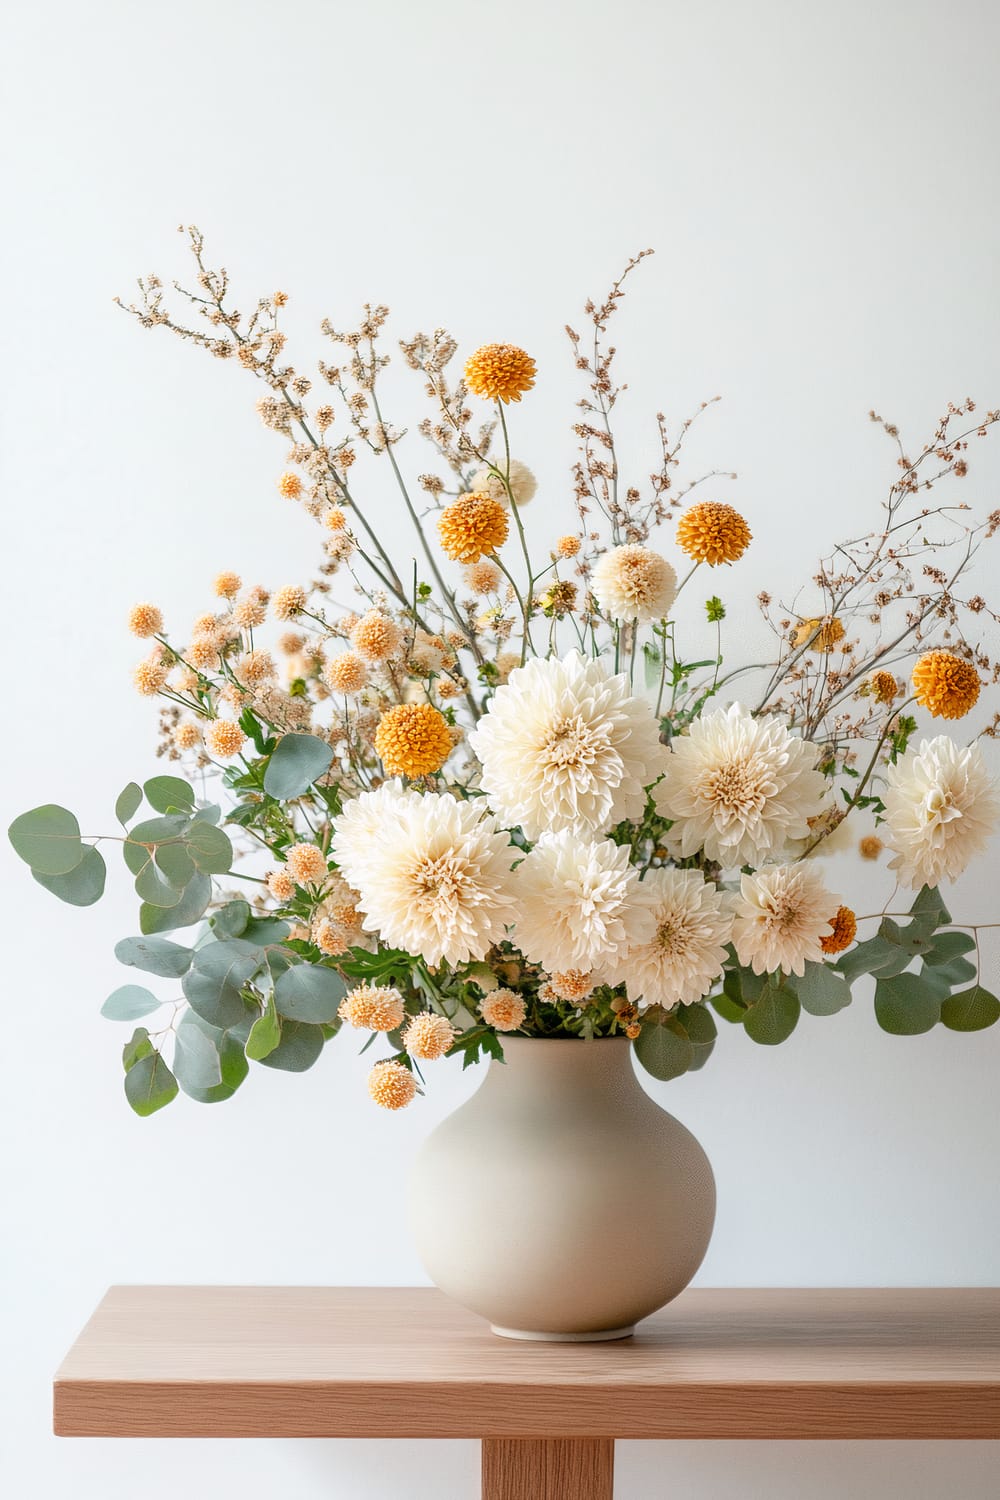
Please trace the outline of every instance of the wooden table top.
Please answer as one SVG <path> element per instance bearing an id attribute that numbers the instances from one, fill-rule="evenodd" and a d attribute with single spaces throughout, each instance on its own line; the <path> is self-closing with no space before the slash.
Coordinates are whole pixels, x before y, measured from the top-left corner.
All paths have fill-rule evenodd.
<path id="1" fill-rule="evenodd" d="M 506 1341 L 432 1288 L 125 1287 L 110 1290 L 61 1366 L 55 1381 L 55 1432 L 65 1436 L 364 1437 L 507 1438 L 553 1437 L 694 1438 L 1000 1438 L 1000 1289 L 689 1290 L 625 1341 L 601 1344 L 540 1344 Z"/>

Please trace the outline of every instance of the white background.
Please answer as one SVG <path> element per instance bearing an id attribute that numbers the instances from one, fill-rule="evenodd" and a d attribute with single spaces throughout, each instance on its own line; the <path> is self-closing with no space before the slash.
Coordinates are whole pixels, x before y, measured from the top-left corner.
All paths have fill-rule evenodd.
<path id="1" fill-rule="evenodd" d="M 4 587 L 4 816 L 53 798 L 76 808 L 88 833 L 107 829 L 119 787 L 153 772 L 154 713 L 127 684 L 136 650 L 122 623 L 135 598 L 156 599 L 182 635 L 222 565 L 274 586 L 308 575 L 315 548 L 311 522 L 275 494 L 283 444 L 257 424 L 250 378 L 127 320 L 110 302 L 138 273 L 187 271 L 175 223 L 197 221 L 233 274 L 243 303 L 281 286 L 303 365 L 326 353 L 312 329 L 324 313 L 347 325 L 363 298 L 390 302 L 398 334 L 446 323 L 467 349 L 492 338 L 527 344 L 540 360 L 539 386 L 516 415 L 517 450 L 543 481 L 532 517 L 544 545 L 564 528 L 574 375 L 562 329 L 588 294 L 600 295 L 630 252 L 651 243 L 659 253 L 638 274 L 616 336 L 633 390 L 636 472 L 649 468 L 648 416 L 660 406 L 674 420 L 721 391 L 692 448 L 693 468 L 738 469 L 737 499 L 757 537 L 742 573 L 723 580 L 736 625 L 751 619 L 756 588 L 790 596 L 834 535 L 866 528 L 892 477 L 893 452 L 865 415 L 876 405 L 917 445 L 949 397 L 1000 405 L 996 65 L 1000 12 L 987 0 L 814 3 L 527 3 L 174 0 L 168 5 L 42 3 L 5 8 L 2 255 Z M 16 1497 L 122 1500 L 127 1496 L 472 1497 L 478 1464 L 474 1444 L 56 1442 L 49 1434 L 49 1375 L 109 1282 L 412 1283 L 423 1279 L 403 1227 L 400 1184 L 420 1139 L 474 1084 L 441 1063 L 426 1102 L 396 1118 L 367 1107 L 361 1064 L 345 1038 L 302 1078 L 260 1070 L 229 1105 L 207 1110 L 182 1100 L 147 1122 L 130 1115 L 121 1093 L 121 1030 L 97 1016 L 102 997 L 124 979 L 111 947 L 135 922 L 122 870 L 102 906 L 85 913 L 57 904 L 6 854 L 0 1105 L 3 1112 L 4 1472 Z M 658 1092 L 704 1141 L 718 1174 L 720 1214 L 701 1284 L 984 1284 L 1000 1280 L 996 1096 L 1000 1034 L 892 1039 L 879 1033 L 865 992 L 851 1012 L 804 1025 L 774 1052 L 727 1031 L 707 1071 Z M 663 1444 L 621 1445 L 618 1494 L 632 1500 L 963 1496 L 996 1494 L 998 1459 L 989 1445 Z M 982 511 L 1000 504 L 1000 461 L 983 447 L 960 494 Z M 995 914 L 996 862 L 969 875 L 953 902 L 970 920 Z M 830 870 L 842 892 L 870 911 L 881 880 L 848 858 Z"/>

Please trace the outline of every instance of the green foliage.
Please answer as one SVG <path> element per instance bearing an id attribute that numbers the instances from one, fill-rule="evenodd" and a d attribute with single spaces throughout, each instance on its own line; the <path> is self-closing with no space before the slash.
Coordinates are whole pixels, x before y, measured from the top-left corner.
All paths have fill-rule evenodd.
<path id="1" fill-rule="evenodd" d="M 995 1024 L 1000 1017 L 1000 1000 L 981 986 L 977 984 L 948 998 L 941 1006 L 941 1021 L 949 1029 L 961 1032 L 970 1032 L 984 1029 Z"/>
<path id="2" fill-rule="evenodd" d="M 86 846 L 82 843 L 78 821 L 70 811 L 55 804 L 45 804 L 21 815 L 9 826 L 8 837 L 17 854 L 27 863 L 36 875 L 53 876 L 68 875 L 83 859 Z"/>
<path id="3" fill-rule="evenodd" d="M 687 1033 L 692 1045 L 693 1055 L 690 1067 L 691 1071 L 698 1070 L 705 1065 L 714 1048 L 717 1037 L 717 1029 L 714 1018 L 711 1013 L 703 1003 L 688 1005 L 680 1005 L 676 1012 L 676 1017 Z"/>
<path id="4" fill-rule="evenodd" d="M 190 1097 L 202 1103 L 218 1103 L 230 1098 L 247 1076 L 249 1068 L 242 1045 L 232 1032 L 211 1027 L 195 1012 L 187 1011 L 177 1026 L 174 1068 L 181 1089 Z"/>
<path id="5" fill-rule="evenodd" d="M 649 1074 L 660 1081 L 669 1081 L 684 1074 L 692 1067 L 694 1060 L 694 1047 L 684 1024 L 674 1014 L 666 1014 L 662 1020 L 645 1019 L 638 1037 L 633 1043 L 633 1049 L 638 1060 Z"/>
<path id="6" fill-rule="evenodd" d="M 743 1025 L 748 1036 L 758 1044 L 770 1046 L 780 1044 L 792 1034 L 798 1022 L 801 1010 L 799 997 L 786 981 L 779 976 L 771 976 L 760 992 L 759 998 L 750 1005 L 743 1017 Z"/>
<path id="7" fill-rule="evenodd" d="M 243 995 L 244 988 L 259 970 L 263 961 L 263 954 L 260 949 L 239 939 L 213 942 L 195 951 L 190 968 L 182 980 L 183 991 L 193 1010 L 209 1025 L 222 1029 L 236 1025 L 255 1012 Z"/>
<path id="8" fill-rule="evenodd" d="M 159 1051 L 151 1049 L 139 1058 L 126 1071 L 124 1085 L 126 1097 L 134 1112 L 143 1117 L 151 1115 L 171 1102 L 178 1094 L 178 1083 Z"/>
<path id="9" fill-rule="evenodd" d="M 281 1024 L 271 995 L 265 1012 L 253 1023 L 246 1045 L 246 1056 L 252 1060 L 262 1061 L 270 1055 L 280 1044 L 282 1033 Z"/>
<path id="10" fill-rule="evenodd" d="M 930 1030 L 941 1018 L 942 1001 L 939 995 L 916 974 L 902 973 L 891 977 L 877 976 L 875 991 L 875 1011 L 878 1022 L 882 1029 L 894 1035 L 917 1035 Z"/>
<path id="11" fill-rule="evenodd" d="M 326 1034 L 321 1026 L 293 1020 L 284 1020 L 281 1024 L 281 1039 L 276 1047 L 259 1060 L 262 1066 L 293 1072 L 303 1072 L 312 1067 L 322 1051 Z"/>
<path id="12" fill-rule="evenodd" d="M 713 596 L 704 602 L 707 620 L 711 623 L 718 623 L 726 618 L 726 610 L 722 601 L 717 596 Z"/>
<path id="13" fill-rule="evenodd" d="M 161 977 L 179 978 L 186 974 L 191 964 L 192 950 L 159 937 L 130 937 L 119 941 L 115 948 L 115 956 L 121 963 Z"/>
<path id="14" fill-rule="evenodd" d="M 106 876 L 106 864 L 100 852 L 94 846 L 84 846 L 83 856 L 74 869 L 65 874 L 57 875 L 44 874 L 36 870 L 32 871 L 33 878 L 46 889 L 63 901 L 79 907 L 87 907 L 97 902 L 104 893 Z"/>
<path id="15" fill-rule="evenodd" d="M 243 936 L 250 920 L 250 908 L 247 902 L 239 898 L 227 903 L 212 915 L 210 922 L 215 936 L 222 940 Z M 263 940 L 258 937 L 249 940 L 259 942 Z"/>
<path id="16" fill-rule="evenodd" d="M 130 782 L 119 795 L 115 805 L 115 815 L 121 826 L 126 827 L 141 805 L 143 798 L 142 790 L 135 782 Z"/>
<path id="17" fill-rule="evenodd" d="M 146 902 L 140 907 L 139 922 L 141 933 L 152 934 L 174 930 L 191 925 L 201 919 L 207 909 L 212 893 L 212 881 L 207 875 L 196 873 L 185 888 L 177 905 L 170 908 L 161 908 Z"/>
<path id="18" fill-rule="evenodd" d="M 292 1020 L 328 1024 L 337 1019 L 338 1008 L 347 990 L 344 978 L 333 969 L 319 964 L 302 963 L 289 968 L 277 978 L 274 988 L 274 1002 L 279 1014 Z"/>
<path id="19" fill-rule="evenodd" d="M 818 962 L 806 962 L 804 977 L 789 976 L 785 981 L 786 985 L 796 993 L 803 1009 L 813 1016 L 826 1016 L 835 1014 L 850 1004 L 852 997 L 849 982 L 831 966 Z"/>
<path id="20" fill-rule="evenodd" d="M 105 1001 L 101 1008 L 101 1014 L 109 1019 L 120 1021 L 132 1021 L 149 1014 L 159 1008 L 161 1002 L 145 987 L 134 985 L 125 985 L 115 990 Z"/>
<path id="21" fill-rule="evenodd" d="M 281 739 L 272 753 L 264 775 L 263 786 L 269 796 L 283 800 L 292 799 L 303 795 L 314 781 L 329 769 L 333 758 L 333 751 L 325 741 L 307 734 L 288 734 Z"/>
<path id="22" fill-rule="evenodd" d="M 172 811 L 193 811 L 196 799 L 194 790 L 186 780 L 170 776 L 160 776 L 146 781 L 143 787 L 146 799 L 155 811 L 166 814 Z"/>

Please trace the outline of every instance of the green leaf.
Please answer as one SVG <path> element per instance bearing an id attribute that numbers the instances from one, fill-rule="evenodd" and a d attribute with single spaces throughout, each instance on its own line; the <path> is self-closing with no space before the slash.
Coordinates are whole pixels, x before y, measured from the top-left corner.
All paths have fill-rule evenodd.
<path id="1" fill-rule="evenodd" d="M 147 846 L 178 840 L 188 828 L 190 820 L 186 814 L 171 814 L 147 820 L 135 825 L 129 832 L 129 842 Z"/>
<path id="2" fill-rule="evenodd" d="M 245 940 L 261 945 L 280 942 L 291 931 L 288 923 L 279 919 L 257 919 L 251 917 L 241 935 Z"/>
<path id="3" fill-rule="evenodd" d="M 116 958 L 124 965 L 132 966 L 161 977 L 180 978 L 188 971 L 192 957 L 192 950 L 159 937 L 134 937 L 120 940 L 114 950 Z"/>
<path id="4" fill-rule="evenodd" d="M 178 1088 L 176 1079 L 159 1052 L 155 1050 L 141 1058 L 127 1071 L 124 1084 L 126 1096 L 134 1112 L 143 1117 L 149 1116 L 171 1102 L 177 1096 Z"/>
<path id="5" fill-rule="evenodd" d="M 228 903 L 210 917 L 212 928 L 217 937 L 224 940 L 243 936 L 250 917 L 250 908 L 247 902 L 239 898 Z"/>
<path id="6" fill-rule="evenodd" d="M 178 905 L 166 910 L 145 902 L 140 908 L 139 917 L 140 929 L 145 935 L 174 930 L 197 922 L 204 914 L 212 895 L 212 883 L 209 876 L 198 873 L 189 882 Z"/>
<path id="7" fill-rule="evenodd" d="M 130 782 L 119 795 L 115 805 L 115 815 L 120 824 L 125 827 L 137 811 L 143 800 L 141 788 L 135 782 Z"/>
<path id="8" fill-rule="evenodd" d="M 324 1035 L 322 1027 L 286 1019 L 281 1025 L 281 1039 L 277 1047 L 259 1060 L 262 1066 L 293 1072 L 307 1071 L 315 1062 L 323 1049 Z"/>
<path id="9" fill-rule="evenodd" d="M 923 978 L 928 979 L 939 979 L 950 990 L 957 986 L 966 984 L 976 979 L 978 972 L 976 965 L 963 957 L 952 958 L 949 962 L 924 969 Z"/>
<path id="10" fill-rule="evenodd" d="M 996 1023 L 1000 1016 L 1000 1000 L 978 984 L 943 1001 L 941 1009 L 941 1020 L 946 1027 L 955 1031 L 970 1032 L 984 1029 Z"/>
<path id="11" fill-rule="evenodd" d="M 264 777 L 263 786 L 267 794 L 280 800 L 287 800 L 301 796 L 317 778 L 326 773 L 332 763 L 333 751 L 325 741 L 311 735 L 289 734 L 282 738 L 271 755 Z"/>
<path id="12" fill-rule="evenodd" d="M 904 950 L 909 960 L 926 953 L 930 949 L 933 931 L 930 918 L 918 918 L 903 928 L 891 918 L 885 917 L 880 925 L 877 935 L 887 942 Z"/>
<path id="13" fill-rule="evenodd" d="M 33 877 L 38 883 L 65 902 L 80 907 L 87 907 L 97 902 L 104 893 L 106 876 L 106 864 L 100 852 L 94 846 L 85 846 L 83 858 L 70 873 L 59 875 L 46 875 L 33 870 Z"/>
<path id="14" fill-rule="evenodd" d="M 685 1028 L 674 1016 L 669 1016 L 663 1022 L 645 1023 L 633 1044 L 635 1055 L 645 1070 L 660 1081 L 668 1081 L 682 1075 L 690 1069 L 694 1060 L 694 1048 Z"/>
<path id="15" fill-rule="evenodd" d="M 220 1059 L 212 1034 L 211 1029 L 197 1024 L 198 1018 L 193 1011 L 186 1011 L 177 1025 L 173 1069 L 181 1088 L 188 1094 L 192 1090 L 210 1090 L 222 1082 L 222 1076 Z"/>
<path id="16" fill-rule="evenodd" d="M 910 910 L 914 916 L 925 916 L 933 919 L 933 928 L 950 925 L 951 921 L 950 915 L 937 888 L 932 888 L 925 885 L 918 894 Z"/>
<path id="17" fill-rule="evenodd" d="M 660 679 L 662 658 L 659 648 L 648 641 L 643 647 L 644 673 L 644 686 L 649 689 L 657 685 Z"/>
<path id="18" fill-rule="evenodd" d="M 850 986 L 846 979 L 825 963 L 808 961 L 805 966 L 805 974 L 802 978 L 790 977 L 785 981 L 789 987 L 794 989 L 804 1010 L 813 1016 L 827 1016 L 837 1013 L 851 1003 L 852 996 Z"/>
<path id="19" fill-rule="evenodd" d="M 777 987 L 768 983 L 762 991 L 759 999 L 748 1009 L 743 1018 L 743 1025 L 748 1036 L 759 1045 L 777 1045 L 786 1040 L 793 1032 L 799 1019 L 801 1007 L 798 996 L 785 983 Z"/>
<path id="20" fill-rule="evenodd" d="M 742 1023 L 746 1008 L 743 1004 L 732 999 L 727 993 L 712 995 L 709 1002 L 718 1015 L 730 1023 Z"/>
<path id="21" fill-rule="evenodd" d="M 277 978 L 274 989 L 275 1006 L 280 1014 L 291 1019 L 315 1023 L 330 1023 L 336 1018 L 339 1006 L 346 993 L 346 983 L 336 971 L 320 965 L 301 963 L 287 970 Z"/>
<path id="22" fill-rule="evenodd" d="M 19 815 L 9 827 L 8 836 L 16 852 L 35 872 L 45 875 L 64 875 L 74 870 L 83 858 L 86 846 L 81 842 L 79 825 L 75 816 L 66 809 L 54 804 L 46 804 Z"/>
<path id="23" fill-rule="evenodd" d="M 280 1043 L 282 1033 L 281 1024 L 272 1000 L 270 996 L 266 1011 L 255 1021 L 246 1044 L 246 1056 L 255 1061 L 261 1061 L 270 1055 Z"/>
<path id="24" fill-rule="evenodd" d="M 212 824 L 218 823 L 221 813 L 220 805 L 212 804 L 201 808 L 192 814 L 191 821 L 193 823 L 206 822 Z"/>
<path id="25" fill-rule="evenodd" d="M 902 972 L 912 960 L 912 955 L 895 943 L 887 941 L 884 937 L 876 936 L 858 944 L 838 960 L 835 968 L 851 982 L 865 975 L 890 975 Z"/>
<path id="26" fill-rule="evenodd" d="M 135 985 L 125 985 L 115 990 L 105 1001 L 101 1008 L 101 1014 L 106 1018 L 118 1021 L 129 1021 L 138 1019 L 158 1009 L 161 1003 L 147 988 Z"/>
<path id="27" fill-rule="evenodd" d="M 151 1055 L 154 1049 L 150 1039 L 148 1029 L 144 1027 L 137 1027 L 128 1042 L 123 1046 L 122 1057 L 123 1068 L 127 1072 L 140 1060 Z"/>
<path id="28" fill-rule="evenodd" d="M 262 957 L 259 949 L 238 939 L 212 943 L 195 951 L 190 969 L 181 982 L 183 991 L 193 1010 L 210 1025 L 223 1029 L 238 1024 L 251 1010 L 240 991 L 260 968 Z"/>
<path id="29" fill-rule="evenodd" d="M 195 791 L 185 779 L 169 776 L 159 776 L 146 781 L 143 788 L 147 800 L 152 808 L 159 813 L 169 813 L 171 809 L 193 811 L 195 803 Z"/>
<path id="30" fill-rule="evenodd" d="M 969 933 L 961 931 L 949 931 L 940 933 L 934 938 L 933 945 L 925 955 L 924 962 L 930 966 L 949 964 L 952 960 L 975 949 L 976 945 L 974 937 Z"/>
<path id="31" fill-rule="evenodd" d="M 195 865 L 183 843 L 170 843 L 157 847 L 154 857 L 155 863 L 171 885 L 181 891 L 185 888 L 195 872 Z"/>
<path id="32" fill-rule="evenodd" d="M 121 846 L 123 859 L 131 874 L 136 877 L 153 860 L 153 851 L 145 846 L 133 843 L 126 839 Z"/>
<path id="33" fill-rule="evenodd" d="M 233 852 L 230 840 L 222 830 L 206 822 L 196 822 L 191 826 L 186 839 L 186 846 L 191 858 L 199 869 L 206 874 L 219 874 L 228 872 L 232 866 Z"/>
<path id="34" fill-rule="evenodd" d="M 137 875 L 135 881 L 135 890 L 140 900 L 158 908 L 168 910 L 179 905 L 183 895 L 183 889 L 172 884 L 160 871 L 154 861 L 150 859 Z"/>
<path id="35" fill-rule="evenodd" d="M 693 1048 L 693 1057 L 690 1067 L 691 1072 L 697 1070 L 704 1066 L 714 1048 L 717 1037 L 717 1029 L 714 1018 L 703 1002 L 690 1005 L 680 1005 L 676 1011 L 677 1018 L 687 1033 Z"/>
<path id="36" fill-rule="evenodd" d="M 875 993 L 875 1012 L 878 1023 L 883 1030 L 895 1035 L 917 1035 L 928 1031 L 940 1020 L 942 1003 L 940 996 L 916 974 L 901 974 L 894 977 L 877 977 Z"/>

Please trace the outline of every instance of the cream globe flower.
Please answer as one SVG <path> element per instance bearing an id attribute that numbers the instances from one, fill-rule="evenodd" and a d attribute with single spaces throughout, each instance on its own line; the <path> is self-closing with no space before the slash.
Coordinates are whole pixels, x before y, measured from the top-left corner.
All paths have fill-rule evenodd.
<path id="1" fill-rule="evenodd" d="M 906 753 L 888 769 L 885 800 L 887 841 L 895 856 L 889 864 L 908 887 L 935 886 L 943 879 L 955 880 L 973 857 L 982 851 L 1000 822 L 1000 794 L 977 745 L 961 748 L 946 736 L 939 736 Z"/>
<path id="2" fill-rule="evenodd" d="M 508 481 L 514 503 L 520 508 L 529 503 L 537 492 L 537 480 L 530 468 L 518 459 L 510 458 Z M 485 492 L 507 504 L 509 498 L 507 488 L 503 480 L 487 466 L 483 466 L 473 475 L 470 487 L 472 491 Z M 497 456 L 494 467 L 505 473 L 506 460 L 503 454 Z"/>
<path id="3" fill-rule="evenodd" d="M 667 617 L 677 593 L 677 575 L 671 564 L 655 551 L 637 544 L 626 544 L 611 549 L 601 556 L 594 570 L 591 583 L 592 591 L 604 615 L 614 622 L 621 623 L 658 621 Z"/>
<path id="4" fill-rule="evenodd" d="M 840 899 L 826 889 L 820 869 L 813 862 L 796 864 L 766 866 L 755 874 L 742 876 L 739 894 L 734 897 L 734 919 L 732 937 L 740 963 L 759 975 L 776 971 L 803 976 L 806 961 L 823 962 L 821 939 L 830 935 L 830 929 L 840 907 Z"/>
<path id="5" fill-rule="evenodd" d="M 514 929 L 515 940 L 525 956 L 552 972 L 573 970 L 605 972 L 620 962 L 629 950 L 653 938 L 652 900 L 628 859 L 628 849 L 606 840 L 595 843 L 585 842 L 570 830 L 542 838 L 516 871 L 518 909 Z"/>
<path id="6" fill-rule="evenodd" d="M 344 877 L 358 893 L 366 931 L 378 933 L 386 944 L 422 957 L 429 963 L 461 963 L 481 959 L 492 945 L 502 939 L 513 916 L 512 863 L 518 852 L 490 814 L 483 815 L 475 802 L 461 802 L 446 794 L 402 793 L 374 804 L 380 792 L 362 794 L 355 802 L 367 805 L 344 832 L 344 814 L 339 820 L 330 846 Z"/>
<path id="7" fill-rule="evenodd" d="M 630 949 L 610 982 L 626 985 L 628 997 L 644 1006 L 657 1005 L 669 1009 L 680 1003 L 691 1004 L 705 997 L 722 970 L 733 923 L 731 904 L 720 890 L 698 871 L 668 868 L 649 871 L 642 883 L 642 890 L 650 898 L 655 927 L 651 939 Z"/>
<path id="8" fill-rule="evenodd" d="M 468 742 L 481 764 L 481 784 L 491 808 L 506 826 L 520 826 L 529 840 L 568 828 L 580 836 L 601 833 L 617 821 L 642 816 L 646 784 L 657 776 L 663 753 L 651 706 L 630 694 L 625 675 L 608 676 L 602 664 L 573 651 L 562 660 L 537 658 L 511 672 L 508 682 L 499 688 Z"/>
<path id="9" fill-rule="evenodd" d="M 810 838 L 810 820 L 824 812 L 825 778 L 815 769 L 818 747 L 792 735 L 776 717 L 754 718 L 743 706 L 735 704 L 700 717 L 686 734 L 674 739 L 663 778 L 653 792 L 658 811 L 674 822 L 665 839 L 673 855 L 686 858 L 700 851 L 727 869 L 760 862 L 766 858 L 780 858 L 792 842 Z"/>

